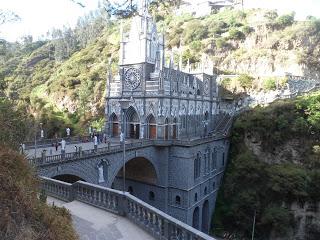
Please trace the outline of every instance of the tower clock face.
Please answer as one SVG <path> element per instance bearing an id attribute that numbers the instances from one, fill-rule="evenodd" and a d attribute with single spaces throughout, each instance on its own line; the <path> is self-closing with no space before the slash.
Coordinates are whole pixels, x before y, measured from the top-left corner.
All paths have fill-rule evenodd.
<path id="1" fill-rule="evenodd" d="M 125 73 L 125 82 L 126 86 L 132 90 L 136 89 L 140 84 L 141 82 L 141 74 L 139 69 L 133 68 L 129 68 Z"/>

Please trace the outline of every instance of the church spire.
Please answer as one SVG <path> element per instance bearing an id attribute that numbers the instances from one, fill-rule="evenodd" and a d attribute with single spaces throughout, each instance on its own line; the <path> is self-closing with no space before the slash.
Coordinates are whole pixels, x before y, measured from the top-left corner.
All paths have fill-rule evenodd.
<path id="1" fill-rule="evenodd" d="M 138 9 L 139 11 L 139 15 L 143 16 L 147 16 L 148 14 L 148 0 L 140 0 L 139 3 Z"/>

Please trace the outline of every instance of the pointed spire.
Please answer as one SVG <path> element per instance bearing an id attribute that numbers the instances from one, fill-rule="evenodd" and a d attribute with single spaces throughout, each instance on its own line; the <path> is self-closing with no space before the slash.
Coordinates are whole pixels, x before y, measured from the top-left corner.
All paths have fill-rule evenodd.
<path id="1" fill-rule="evenodd" d="M 123 20 L 121 18 L 120 25 L 120 34 L 121 42 L 125 41 L 124 40 L 123 24 Z"/>
<path id="2" fill-rule="evenodd" d="M 182 54 L 180 51 L 179 56 L 179 70 L 182 70 L 182 63 L 183 65 L 182 60 Z"/>
<path id="3" fill-rule="evenodd" d="M 139 8 L 139 15 L 143 16 L 147 16 L 148 14 L 148 0 L 140 0 L 139 3 L 138 10 Z"/>
<path id="4" fill-rule="evenodd" d="M 173 69 L 174 67 L 174 55 L 172 50 L 171 49 L 170 57 L 169 68 Z"/>

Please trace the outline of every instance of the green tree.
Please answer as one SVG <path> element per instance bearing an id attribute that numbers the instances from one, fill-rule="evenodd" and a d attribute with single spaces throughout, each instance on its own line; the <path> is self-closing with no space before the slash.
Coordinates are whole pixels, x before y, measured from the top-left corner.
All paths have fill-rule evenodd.
<path id="1" fill-rule="evenodd" d="M 247 89 L 251 88 L 253 83 L 254 78 L 250 76 L 247 74 L 241 74 L 237 79 L 237 80 L 242 88 L 246 90 Z"/>

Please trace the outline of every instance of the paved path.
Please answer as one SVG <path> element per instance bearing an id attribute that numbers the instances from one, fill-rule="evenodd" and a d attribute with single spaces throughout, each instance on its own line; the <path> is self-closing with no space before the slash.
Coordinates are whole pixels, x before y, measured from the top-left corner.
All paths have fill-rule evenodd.
<path id="1" fill-rule="evenodd" d="M 83 203 L 78 201 L 75 201 L 68 203 L 62 201 L 48 196 L 47 202 L 50 204 L 54 203 L 57 206 L 63 206 L 69 210 L 72 214 L 73 224 L 79 236 L 79 240 L 154 240 L 154 238 L 146 232 L 125 218 L 111 213 L 97 208 Z"/>
<path id="2" fill-rule="evenodd" d="M 94 143 L 92 142 L 88 142 L 84 143 L 71 143 L 73 144 L 67 143 L 66 148 L 66 153 L 71 153 L 76 151 L 75 148 L 76 145 L 79 148 L 80 145 L 82 148 L 82 150 L 87 150 L 94 149 Z M 37 147 L 36 151 L 36 155 L 37 157 L 41 157 L 41 152 L 44 150 L 46 150 L 46 155 L 48 156 L 57 155 L 61 154 L 61 146 L 59 146 L 57 152 L 54 146 L 50 146 L 52 147 Z M 32 148 L 25 151 L 25 155 L 29 158 L 34 158 L 35 154 L 35 150 L 36 149 Z M 98 148 L 102 148 L 107 147 L 107 144 L 103 143 L 98 144 Z M 119 143 L 112 142 L 111 145 L 112 146 L 119 145 Z"/>

